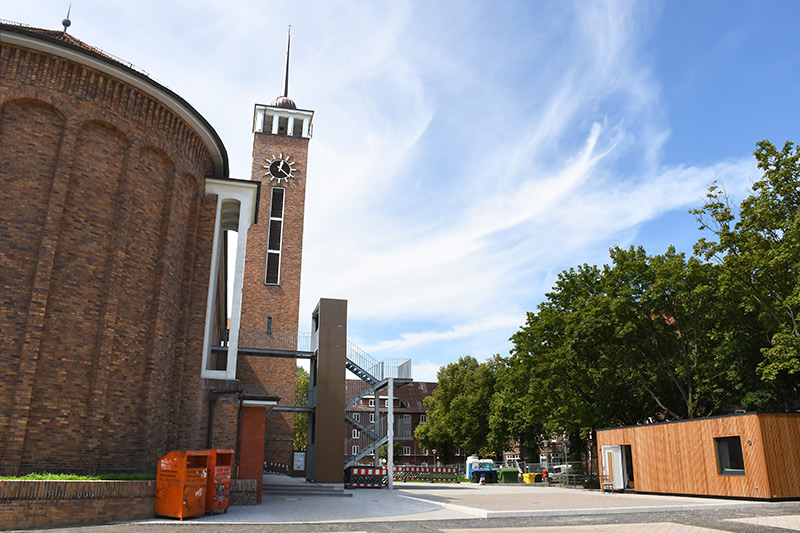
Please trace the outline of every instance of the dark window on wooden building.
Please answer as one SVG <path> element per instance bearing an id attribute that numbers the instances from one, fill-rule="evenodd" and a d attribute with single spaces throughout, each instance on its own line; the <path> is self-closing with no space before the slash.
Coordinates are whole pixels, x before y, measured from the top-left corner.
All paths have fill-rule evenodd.
<path id="1" fill-rule="evenodd" d="M 734 436 L 730 437 L 721 437 L 715 438 L 719 475 L 745 475 L 744 464 L 741 444 L 741 440 L 739 436 Z"/>

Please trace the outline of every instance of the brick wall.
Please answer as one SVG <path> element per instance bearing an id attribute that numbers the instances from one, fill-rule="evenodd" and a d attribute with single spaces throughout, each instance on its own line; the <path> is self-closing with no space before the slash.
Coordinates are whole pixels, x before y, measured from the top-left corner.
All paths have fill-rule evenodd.
<path id="1" fill-rule="evenodd" d="M 204 197 L 204 177 L 214 175 L 212 156 L 198 134 L 163 102 L 118 78 L 56 56 L 4 43 L 0 47 L 0 195 L 4 208 L 0 213 L 0 288 L 4 295 L 0 317 L 0 340 L 7 349 L 0 363 L 0 472 L 50 469 L 154 471 L 156 460 L 173 448 L 204 448 L 207 419 L 206 395 L 201 391 L 200 366 L 215 202 Z"/>
<path id="2" fill-rule="evenodd" d="M 0 480 L 0 529 L 23 529 L 98 524 L 151 518 L 154 514 L 155 481 L 44 481 Z"/>
<path id="3" fill-rule="evenodd" d="M 0 530 L 63 527 L 99 524 L 148 519 L 154 517 L 154 504 L 157 481 L 50 481 L 0 480 Z M 234 480 L 231 484 L 231 505 L 256 505 L 256 480 Z"/>
<path id="4" fill-rule="evenodd" d="M 302 254 L 308 139 L 256 132 L 254 136 L 252 171 L 251 179 L 263 182 L 259 209 L 261 222 L 249 230 L 243 292 L 241 327 L 266 330 L 269 317 L 273 332 L 296 332 L 298 328 Z M 283 233 L 281 245 L 280 285 L 265 285 L 265 274 L 269 226 L 268 222 L 273 185 L 263 168 L 266 159 L 273 159 L 281 154 L 295 162 L 294 177 L 280 186 L 285 189 L 285 199 Z M 267 393 L 282 397 L 278 405 L 294 406 L 295 400 L 296 360 L 290 359 L 240 357 L 236 376 L 244 383 L 261 383 Z M 290 413 L 270 413 L 267 417 L 265 451 L 265 461 L 292 464 L 292 443 L 294 416 Z"/>

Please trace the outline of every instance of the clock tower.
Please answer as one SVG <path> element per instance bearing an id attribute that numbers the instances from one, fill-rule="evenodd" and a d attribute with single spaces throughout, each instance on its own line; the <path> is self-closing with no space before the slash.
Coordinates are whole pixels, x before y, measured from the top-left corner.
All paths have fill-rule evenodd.
<path id="1" fill-rule="evenodd" d="M 259 204 L 259 222 L 248 230 L 240 324 L 242 335 L 252 332 L 268 336 L 269 342 L 287 343 L 287 350 L 295 350 L 298 325 L 308 144 L 311 137 L 313 111 L 298 108 L 288 94 L 290 34 L 287 38 L 287 50 L 282 93 L 268 105 L 256 104 L 254 109 L 253 130 L 254 134 L 251 179 L 262 182 Z M 244 384 L 259 384 L 262 391 L 281 398 L 279 406 L 295 406 L 296 361 L 292 358 L 258 357 L 240 357 L 237 362 L 237 378 Z M 293 414 L 286 412 L 270 412 L 266 422 L 265 461 L 287 464 L 292 463 Z"/>

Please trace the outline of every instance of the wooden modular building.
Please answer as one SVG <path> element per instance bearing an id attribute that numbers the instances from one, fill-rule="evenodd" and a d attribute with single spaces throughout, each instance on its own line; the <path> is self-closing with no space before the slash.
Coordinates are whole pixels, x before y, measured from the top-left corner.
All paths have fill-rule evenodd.
<path id="1" fill-rule="evenodd" d="M 787 499 L 800 498 L 800 413 L 748 413 L 655 424 L 598 430 L 597 437 L 601 471 L 607 484 L 617 490 L 630 489 L 640 492 L 759 499 Z"/>

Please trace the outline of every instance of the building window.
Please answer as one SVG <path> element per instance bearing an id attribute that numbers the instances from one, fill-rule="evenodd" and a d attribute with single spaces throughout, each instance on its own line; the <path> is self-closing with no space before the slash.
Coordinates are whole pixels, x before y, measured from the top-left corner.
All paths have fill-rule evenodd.
<path id="1" fill-rule="evenodd" d="M 409 446 L 403 446 L 402 453 L 404 455 L 411 455 L 411 447 Z"/>
<path id="2" fill-rule="evenodd" d="M 360 413 L 353 413 L 352 417 L 354 421 L 359 422 L 360 422 Z"/>
<path id="3" fill-rule="evenodd" d="M 550 460 L 551 466 L 557 465 L 561 465 L 565 463 L 564 458 L 564 456 L 562 452 L 552 452 L 551 455 Z"/>
<path id="4" fill-rule="evenodd" d="M 369 416 L 369 423 L 374 424 L 376 419 L 375 414 L 376 413 L 370 413 Z"/>
<path id="5" fill-rule="evenodd" d="M 420 417 L 420 423 L 427 422 L 427 415 L 425 414 L 421 414 Z"/>
<path id="6" fill-rule="evenodd" d="M 368 399 L 368 406 L 371 407 L 375 407 L 375 401 L 374 399 L 370 399 L 369 401 Z"/>
<path id="7" fill-rule="evenodd" d="M 351 455 L 357 455 L 359 452 L 359 446 L 355 445 L 353 445 L 351 449 Z"/>
<path id="8" fill-rule="evenodd" d="M 355 439 L 359 439 L 360 437 L 360 431 L 357 429 L 353 429 L 352 432 L 352 438 Z"/>
<path id="9" fill-rule="evenodd" d="M 388 408 L 389 406 L 389 401 L 388 399 L 384 401 L 384 406 Z"/>
<path id="10" fill-rule="evenodd" d="M 715 438 L 719 475 L 745 475 L 741 441 L 739 436 L 723 437 Z"/>
<path id="11" fill-rule="evenodd" d="M 462 448 L 458 447 L 456 449 L 456 455 L 459 456 L 462 454 L 461 449 Z"/>
<path id="12" fill-rule="evenodd" d="M 409 414 L 404 414 L 403 417 L 403 421 L 407 423 L 410 423 L 411 419 L 411 415 Z"/>
<path id="13" fill-rule="evenodd" d="M 268 246 L 266 265 L 265 283 L 269 285 L 278 285 L 280 281 L 280 274 L 282 231 L 284 216 L 285 189 L 276 187 L 272 189 L 269 225 Z"/>

